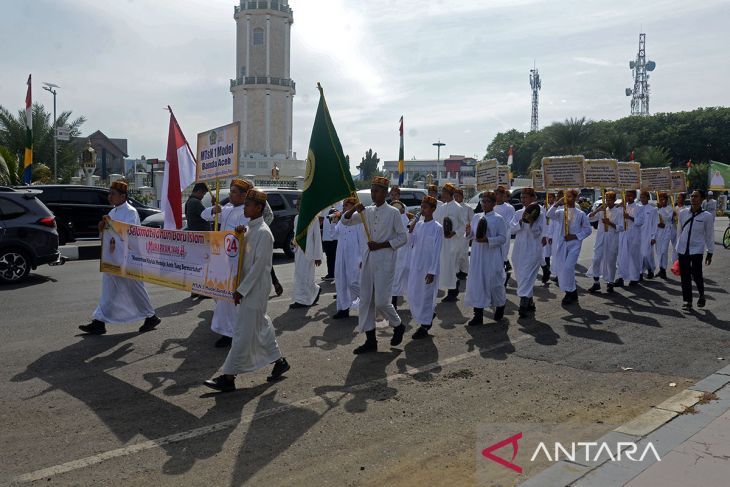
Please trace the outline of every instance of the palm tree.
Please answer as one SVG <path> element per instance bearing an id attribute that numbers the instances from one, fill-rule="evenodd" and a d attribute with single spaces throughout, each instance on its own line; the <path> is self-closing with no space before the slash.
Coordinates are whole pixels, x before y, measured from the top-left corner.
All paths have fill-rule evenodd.
<path id="1" fill-rule="evenodd" d="M 601 149 L 610 157 L 622 161 L 628 160 L 631 151 L 635 144 L 635 138 L 625 133 L 616 130 L 612 130 L 605 135 L 601 144 Z"/>
<path id="2" fill-rule="evenodd" d="M 557 122 L 543 129 L 544 137 L 544 142 L 541 148 L 544 155 L 570 155 L 583 154 L 592 149 L 591 145 L 593 137 L 590 122 L 587 122 L 585 117 L 578 119 L 571 118 L 567 119 L 563 122 Z"/>
<path id="3" fill-rule="evenodd" d="M 652 146 L 645 146 L 638 149 L 636 159 L 641 163 L 642 167 L 662 167 L 671 165 L 671 158 L 668 150 L 664 147 Z"/>

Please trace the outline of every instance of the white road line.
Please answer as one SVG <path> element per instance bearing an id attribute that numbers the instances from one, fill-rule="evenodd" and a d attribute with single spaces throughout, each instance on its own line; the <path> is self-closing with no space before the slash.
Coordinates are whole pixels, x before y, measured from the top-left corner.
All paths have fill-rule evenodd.
<path id="1" fill-rule="evenodd" d="M 104 452 L 84 458 L 26 473 L 15 478 L 15 482 L 22 483 L 27 483 L 51 477 L 101 463 L 107 460 L 127 456 L 174 443 L 183 441 L 252 422 L 269 416 L 287 411 L 291 409 L 305 407 L 326 401 L 332 393 L 317 395 L 288 404 L 256 413 L 202 427 L 184 431 L 163 437 Z M 503 341 L 484 348 L 477 349 L 417 368 L 410 368 L 405 372 L 390 375 L 384 378 L 376 379 L 364 383 L 342 388 L 340 392 L 347 394 L 369 389 L 378 385 L 382 385 L 435 369 L 456 363 L 502 347 L 509 343 L 517 343 L 534 337 L 526 334 L 521 334 L 514 339 Z"/>

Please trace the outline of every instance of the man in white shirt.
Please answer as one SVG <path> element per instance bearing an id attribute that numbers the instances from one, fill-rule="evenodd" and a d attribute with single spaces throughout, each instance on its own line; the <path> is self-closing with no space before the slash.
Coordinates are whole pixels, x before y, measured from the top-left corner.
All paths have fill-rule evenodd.
<path id="1" fill-rule="evenodd" d="M 462 241 L 462 245 L 459 254 L 457 278 L 464 281 L 468 276 L 469 260 L 469 241 L 465 237 Z M 457 188 L 457 192 L 455 193 L 454 198 L 456 201 L 463 209 L 467 223 L 471 222 L 474 215 L 474 210 L 469 205 L 464 202 L 464 192 L 462 188 Z"/>
<path id="2" fill-rule="evenodd" d="M 338 242 L 335 236 L 335 223 L 332 222 L 332 216 L 342 209 L 342 204 L 338 203 L 335 205 L 324 209 L 320 214 L 320 220 L 322 224 L 321 241 L 322 239 L 322 249 L 326 257 L 327 273 L 322 279 L 326 281 L 331 281 L 335 279 L 335 273 L 336 251 Z"/>
<path id="3" fill-rule="evenodd" d="M 506 188 L 500 185 L 495 191 L 495 194 L 497 198 L 497 203 L 494 208 L 494 212 L 503 218 L 507 226 L 509 226 L 516 212 L 515 208 L 508 202 L 509 194 Z M 506 240 L 502 247 L 502 252 L 506 276 L 504 284 L 505 288 L 511 276 L 512 267 L 508 259 L 511 240 L 509 233 Z"/>
<path id="4" fill-rule="evenodd" d="M 679 229 L 680 233 L 677 244 L 677 248 L 684 303 L 682 309 L 687 312 L 692 312 L 692 279 L 696 284 L 699 296 L 697 302 L 698 307 L 705 307 L 704 283 L 702 269 L 702 258 L 705 250 L 707 250 L 705 264 L 710 266 L 714 249 L 714 222 L 709 213 L 701 208 L 704 192 L 696 189 L 691 195 L 691 207 L 682 209 L 679 218 Z"/>
<path id="5" fill-rule="evenodd" d="M 656 265 L 655 262 L 655 253 L 656 237 L 658 229 L 658 215 L 657 208 L 649 203 L 649 192 L 642 190 L 640 196 L 641 209 L 644 213 L 644 223 L 641 234 L 642 256 L 642 264 L 640 278 L 645 270 L 649 279 L 653 279 Z"/>
<path id="6" fill-rule="evenodd" d="M 459 290 L 459 281 L 457 277 L 460 254 L 463 244 L 465 229 L 468 222 L 464 210 L 453 198 L 457 188 L 450 183 L 446 183 L 442 188 L 443 205 L 437 208 L 433 216 L 436 221 L 442 226 L 444 233 L 444 239 L 441 246 L 439 288 L 447 291 L 447 295 L 443 298 L 442 302 L 456 302 Z"/>
<path id="7" fill-rule="evenodd" d="M 620 204 L 624 209 L 624 223 L 625 231 L 620 233 L 619 238 L 618 271 L 619 278 L 615 283 L 615 287 L 623 287 L 626 279 L 630 287 L 638 284 L 641 272 L 642 260 L 642 249 L 641 245 L 642 229 L 645 220 L 644 213 L 635 201 L 636 195 L 636 190 L 629 190 L 625 192 L 626 200 Z"/>
<path id="8" fill-rule="evenodd" d="M 614 285 L 617 263 L 619 244 L 619 234 L 624 231 L 623 208 L 615 206 L 616 193 L 608 190 L 605 194 L 605 201 L 588 215 L 590 222 L 597 222 L 597 233 L 594 245 L 592 265 L 586 275 L 593 278 L 594 284 L 588 291 L 592 293 L 600 290 L 600 278 L 607 282 L 607 292 L 612 293 L 614 289 Z"/>
<path id="9" fill-rule="evenodd" d="M 702 209 L 706 211 L 710 214 L 714 228 L 714 221 L 716 216 L 717 208 L 717 201 L 713 199 L 714 194 L 713 191 L 708 191 L 706 199 L 702 203 Z"/>
<path id="10" fill-rule="evenodd" d="M 669 246 L 673 242 L 676 230 L 674 227 L 674 209 L 668 205 L 668 193 L 659 191 L 657 208 L 658 216 L 656 244 L 656 250 L 659 269 L 658 276 L 663 279 L 667 279 L 666 271 L 669 257 Z"/>

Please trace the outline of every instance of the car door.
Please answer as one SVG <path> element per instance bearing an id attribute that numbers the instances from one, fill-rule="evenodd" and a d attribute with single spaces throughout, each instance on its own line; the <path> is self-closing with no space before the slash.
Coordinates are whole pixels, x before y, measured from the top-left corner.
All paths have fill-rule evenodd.
<path id="1" fill-rule="evenodd" d="M 68 188 L 64 191 L 63 198 L 63 210 L 69 212 L 69 216 L 75 237 L 93 238 L 98 236 L 98 224 L 102 217 L 109 212 L 112 208 L 108 201 L 108 192 L 100 188 L 88 188 L 81 187 L 77 188 Z"/>

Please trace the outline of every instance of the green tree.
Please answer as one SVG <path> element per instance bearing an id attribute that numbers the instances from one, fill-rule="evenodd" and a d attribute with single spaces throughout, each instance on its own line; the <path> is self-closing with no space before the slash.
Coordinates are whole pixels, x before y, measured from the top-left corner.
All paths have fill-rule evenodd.
<path id="1" fill-rule="evenodd" d="M 660 167 L 669 166 L 671 163 L 671 157 L 668 150 L 664 147 L 648 146 L 638 148 L 635 154 L 636 160 L 640 162 L 642 167 Z"/>
<path id="2" fill-rule="evenodd" d="M 700 189 L 705 191 L 708 189 L 709 163 L 694 163 L 687 174 L 687 189 L 690 190 Z"/>
<path id="3" fill-rule="evenodd" d="M 20 184 L 20 176 L 17 157 L 4 146 L 0 146 L 0 185 L 15 185 Z"/>
<path id="4" fill-rule="evenodd" d="M 374 176 L 377 170 L 378 165 L 380 161 L 377 154 L 372 151 L 370 148 L 362 159 L 361 164 L 356 167 L 359 169 L 362 175 L 362 180 L 369 183 Z"/>
<path id="5" fill-rule="evenodd" d="M 566 119 L 564 122 L 556 122 L 544 128 L 543 131 L 545 138 L 542 146 L 543 150 L 557 156 L 583 154 L 593 149 L 593 140 L 590 122 L 587 122 L 585 116 L 579 119 L 575 118 Z"/>
<path id="6" fill-rule="evenodd" d="M 41 163 L 53 167 L 53 137 L 54 131 L 52 119 L 52 113 L 47 112 L 43 105 L 34 103 L 32 109 L 33 147 L 33 164 Z M 24 110 L 19 110 L 16 118 L 6 107 L 0 106 L 0 145 L 4 146 L 13 154 L 23 154 L 25 147 L 26 114 Z M 58 151 L 58 175 L 60 180 L 68 181 L 78 167 L 78 154 L 72 145 L 66 141 L 57 141 Z M 56 122 L 56 127 L 69 126 L 71 138 L 80 136 L 80 127 L 86 120 L 83 116 L 71 120 L 72 111 L 65 111 L 58 115 Z"/>

